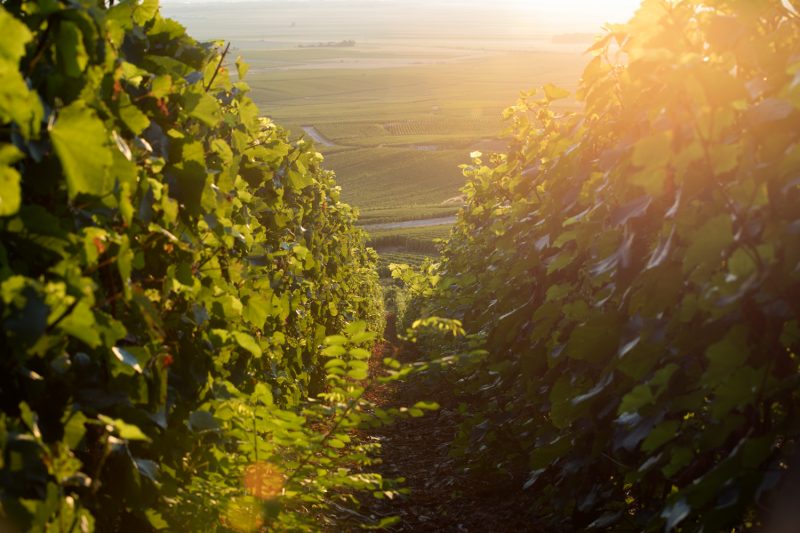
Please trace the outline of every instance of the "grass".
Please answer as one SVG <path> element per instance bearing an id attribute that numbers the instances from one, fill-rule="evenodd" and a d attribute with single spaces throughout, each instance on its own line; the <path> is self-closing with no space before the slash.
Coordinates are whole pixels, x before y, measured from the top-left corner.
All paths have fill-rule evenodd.
<path id="1" fill-rule="evenodd" d="M 389 253 L 412 253 L 416 255 L 422 255 L 433 256 L 438 255 L 439 247 L 437 240 L 446 238 L 449 234 L 452 225 L 441 225 L 428 227 L 393 229 L 370 232 L 369 239 L 369 245 L 376 249 L 381 257 Z"/>
<path id="2" fill-rule="evenodd" d="M 458 211 L 460 207 L 461 201 L 460 197 L 453 197 L 452 202 L 448 202 L 442 205 L 424 206 L 383 207 L 361 209 L 360 214 L 360 223 L 364 225 L 391 223 L 423 219 L 442 218 L 455 215 Z"/>
<path id="3" fill-rule="evenodd" d="M 469 161 L 468 153 L 463 150 L 446 150 L 427 152 L 409 148 L 384 146 L 333 152 L 326 155 L 326 163 L 335 170 L 343 191 L 343 199 L 365 211 L 377 208 L 396 208 L 418 206 L 437 206 L 456 197 L 465 180 L 458 165 Z"/>
<path id="4" fill-rule="evenodd" d="M 415 239 L 421 242 L 432 242 L 437 239 L 442 239 L 448 236 L 452 225 L 443 225 L 413 228 L 405 228 L 401 231 L 392 229 L 375 231 L 369 235 L 373 242 L 379 239 L 391 238 L 399 236 Z"/>
<path id="5" fill-rule="evenodd" d="M 451 117 L 456 120 L 496 120 L 502 110 L 515 101 L 519 91 L 549 82 L 575 89 L 575 80 L 586 59 L 582 55 L 551 52 L 509 52 L 493 54 L 465 61 L 424 64 L 391 68 L 390 55 L 385 57 L 385 67 L 381 69 L 381 58 L 373 58 L 371 64 L 376 68 L 316 68 L 302 57 L 310 52 L 304 49 L 297 56 L 296 68 L 285 70 L 254 69 L 247 77 L 255 100 L 274 118 L 286 124 L 312 123 L 316 125 L 349 121 L 381 123 L 400 121 L 434 119 L 438 116 Z M 274 54 L 270 51 L 243 52 L 248 59 Z M 327 54 L 335 53 L 336 49 L 324 49 Z"/>
<path id="6" fill-rule="evenodd" d="M 419 266 L 431 256 L 424 254 L 417 254 L 409 252 L 386 252 L 380 256 L 379 266 L 394 264 L 408 264 L 414 266 Z"/>

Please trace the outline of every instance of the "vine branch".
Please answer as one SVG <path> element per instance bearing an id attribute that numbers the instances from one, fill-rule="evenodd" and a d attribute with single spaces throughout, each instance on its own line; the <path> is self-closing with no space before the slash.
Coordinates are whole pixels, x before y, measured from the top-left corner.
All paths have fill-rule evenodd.
<path id="1" fill-rule="evenodd" d="M 206 94 L 210 90 L 217 76 L 221 69 L 226 56 L 228 54 L 230 47 L 231 42 L 228 42 L 222 54 L 212 77 L 205 89 Z"/>

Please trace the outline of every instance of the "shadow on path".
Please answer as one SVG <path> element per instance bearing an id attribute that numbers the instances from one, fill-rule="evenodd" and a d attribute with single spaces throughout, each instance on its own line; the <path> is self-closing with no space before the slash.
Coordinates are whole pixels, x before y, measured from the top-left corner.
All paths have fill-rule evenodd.
<path id="1" fill-rule="evenodd" d="M 511 532 L 542 531 L 530 517 L 530 494 L 523 492 L 517 483 L 489 486 L 477 480 L 461 467 L 457 458 L 450 456 L 451 444 L 458 431 L 460 419 L 458 400 L 443 381 L 417 375 L 405 382 L 381 386 L 372 391 L 372 400 L 385 407 L 411 405 L 421 400 L 440 403 L 440 409 L 423 417 L 400 420 L 393 425 L 371 432 L 370 437 L 379 439 L 382 445 L 380 472 L 386 478 L 405 478 L 401 486 L 410 490 L 407 495 L 391 500 L 371 500 L 362 513 L 378 518 L 396 515 L 402 520 L 389 531 L 406 532 L 434 531 L 439 532 Z M 391 356 L 408 363 L 420 357 L 398 343 L 390 326 L 387 335 L 388 341 L 377 348 L 373 359 L 375 368 L 379 368 L 383 357 Z M 394 318 L 389 316 L 389 323 L 393 324 Z"/>

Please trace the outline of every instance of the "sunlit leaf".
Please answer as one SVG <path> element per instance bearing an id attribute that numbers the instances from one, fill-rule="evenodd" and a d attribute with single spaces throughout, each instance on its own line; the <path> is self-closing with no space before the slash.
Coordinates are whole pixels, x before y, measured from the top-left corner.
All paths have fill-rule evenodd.
<path id="1" fill-rule="evenodd" d="M 110 192 L 113 186 L 113 179 L 107 174 L 112 162 L 109 144 L 109 136 L 104 125 L 94 112 L 77 100 L 76 102 L 67 107 L 63 108 L 50 132 L 51 140 L 65 172 L 68 191 L 71 197 L 83 193 L 101 197 Z"/>

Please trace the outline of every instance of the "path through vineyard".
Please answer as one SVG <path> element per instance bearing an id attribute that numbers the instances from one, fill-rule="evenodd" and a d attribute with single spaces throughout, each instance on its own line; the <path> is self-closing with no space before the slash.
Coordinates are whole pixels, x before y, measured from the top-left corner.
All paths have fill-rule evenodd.
<path id="1" fill-rule="evenodd" d="M 374 517 L 399 516 L 402 520 L 390 531 L 467 531 L 472 532 L 537 531 L 534 519 L 525 513 L 530 507 L 529 495 L 519 490 L 519 483 L 510 479 L 504 486 L 485 486 L 469 475 L 449 453 L 452 442 L 457 433 L 459 420 L 458 402 L 448 387 L 435 379 L 419 376 L 398 384 L 383 385 L 368 392 L 377 404 L 385 407 L 411 405 L 421 399 L 438 402 L 441 408 L 422 417 L 401 420 L 368 436 L 380 440 L 382 446 L 380 472 L 387 479 L 405 478 L 404 487 L 411 490 L 409 495 L 393 500 L 371 500 L 363 512 Z M 423 356 L 404 348 L 397 338 L 392 326 L 394 320 L 391 315 L 385 341 L 376 348 L 371 366 L 377 369 L 384 357 L 395 357 L 404 362 L 411 362 Z"/>

